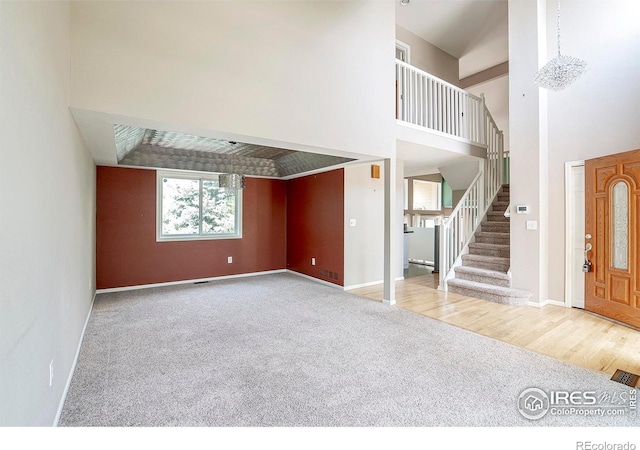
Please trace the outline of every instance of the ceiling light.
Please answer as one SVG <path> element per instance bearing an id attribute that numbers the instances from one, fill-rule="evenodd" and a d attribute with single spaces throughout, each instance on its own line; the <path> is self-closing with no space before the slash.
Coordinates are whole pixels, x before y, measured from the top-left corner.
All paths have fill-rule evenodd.
<path id="1" fill-rule="evenodd" d="M 410 2 L 410 0 L 400 0 L 400 4 L 403 6 L 405 6 L 409 4 Z"/>
<path id="2" fill-rule="evenodd" d="M 569 56 L 561 55 L 560 46 L 560 0 L 557 0 L 557 28 L 558 50 L 558 56 L 546 63 L 538 72 L 533 81 L 543 88 L 557 91 L 563 89 L 572 83 L 582 75 L 586 70 L 587 64 L 585 61 Z"/>

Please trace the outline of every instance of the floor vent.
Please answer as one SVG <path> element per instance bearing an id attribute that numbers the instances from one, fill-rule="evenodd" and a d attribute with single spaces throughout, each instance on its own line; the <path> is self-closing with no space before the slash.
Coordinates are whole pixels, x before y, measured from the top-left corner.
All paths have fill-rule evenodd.
<path id="1" fill-rule="evenodd" d="M 611 379 L 612 380 L 617 382 L 631 387 L 635 387 L 640 379 L 640 376 L 632 373 L 617 369 L 613 375 Z"/>

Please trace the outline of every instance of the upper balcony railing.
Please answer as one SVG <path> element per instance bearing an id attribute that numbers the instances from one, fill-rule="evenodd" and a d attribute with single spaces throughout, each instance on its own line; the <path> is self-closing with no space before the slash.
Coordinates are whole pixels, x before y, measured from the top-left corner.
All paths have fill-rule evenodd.
<path id="1" fill-rule="evenodd" d="M 449 83 L 399 60 L 396 59 L 396 118 L 401 121 L 409 123 L 470 141 L 477 144 L 486 145 L 485 108 L 484 99 L 471 94 Z"/>

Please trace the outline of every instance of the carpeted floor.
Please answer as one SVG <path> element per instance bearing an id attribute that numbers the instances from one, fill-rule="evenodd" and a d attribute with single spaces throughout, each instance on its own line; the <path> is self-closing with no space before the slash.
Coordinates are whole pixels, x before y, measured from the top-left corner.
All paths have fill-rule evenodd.
<path id="1" fill-rule="evenodd" d="M 287 273 L 197 284 L 98 295 L 60 421 L 61 426 L 600 426 L 638 426 L 638 419 L 627 415 L 620 417 L 547 416 L 534 422 L 523 418 L 517 410 L 517 398 L 525 388 L 536 387 L 547 390 L 592 390 L 601 395 L 629 395 L 629 389 L 601 375 L 421 316 L 374 302 Z"/>

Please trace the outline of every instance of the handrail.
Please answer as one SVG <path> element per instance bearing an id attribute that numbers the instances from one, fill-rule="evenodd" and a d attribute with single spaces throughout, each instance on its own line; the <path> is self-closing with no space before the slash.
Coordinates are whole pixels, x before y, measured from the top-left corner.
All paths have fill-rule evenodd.
<path id="1" fill-rule="evenodd" d="M 399 60 L 396 60 L 396 118 L 401 121 L 461 138 L 480 145 L 486 145 L 487 130 L 484 98 L 475 96 L 456 86 Z"/>
<path id="2" fill-rule="evenodd" d="M 485 161 L 485 174 L 486 178 L 485 187 L 485 200 L 491 201 L 503 184 L 504 172 L 503 168 L 504 160 L 504 156 L 503 152 L 504 146 L 504 137 L 502 132 L 498 127 L 495 121 L 488 110 L 485 105 L 485 117 L 487 144 L 487 157 Z"/>
<path id="3" fill-rule="evenodd" d="M 483 183 L 484 185 L 484 171 L 480 171 L 477 175 L 448 219 L 443 224 L 440 235 L 440 286 L 446 290 L 446 282 L 452 275 L 454 266 L 464 249 L 469 243 L 486 209 L 485 205 Z"/>
<path id="4" fill-rule="evenodd" d="M 462 199 L 466 198 L 470 193 L 477 181 L 482 176 L 482 172 L 479 172 L 475 177 L 461 198 L 461 200 L 453 210 L 448 219 L 443 220 L 443 225 L 448 225 L 451 221 L 452 217 L 456 216 L 459 212 L 463 206 Z"/>

